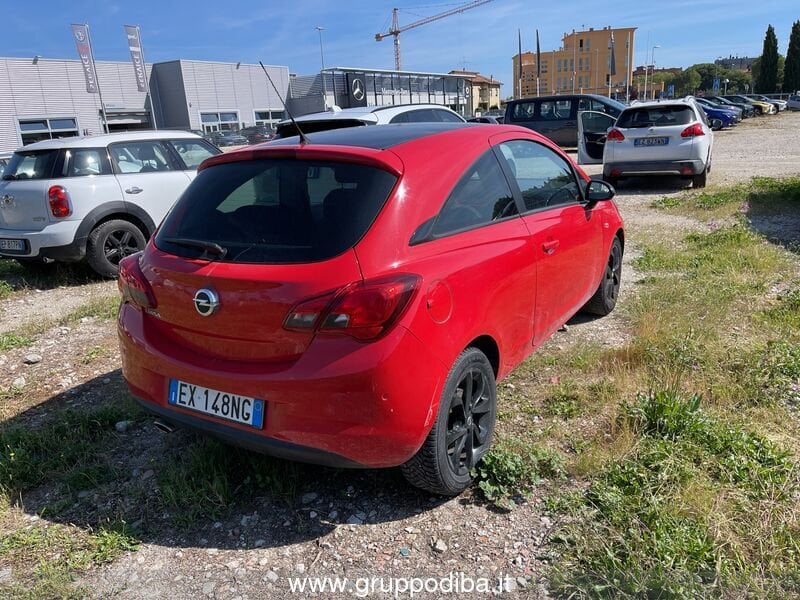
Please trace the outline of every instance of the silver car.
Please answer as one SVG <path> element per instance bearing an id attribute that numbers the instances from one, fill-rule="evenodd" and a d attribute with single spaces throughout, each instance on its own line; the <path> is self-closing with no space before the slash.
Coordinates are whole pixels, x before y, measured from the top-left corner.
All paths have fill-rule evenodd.
<path id="1" fill-rule="evenodd" d="M 23 264 L 57 261 L 74 262 L 86 259 L 95 271 L 105 277 L 116 277 L 119 259 L 144 248 L 146 241 L 194 177 L 199 163 L 221 151 L 195 134 L 176 131 L 137 132 L 46 140 L 22 147 L 13 154 L 5 168 L 0 185 L 0 256 L 15 258 Z"/>

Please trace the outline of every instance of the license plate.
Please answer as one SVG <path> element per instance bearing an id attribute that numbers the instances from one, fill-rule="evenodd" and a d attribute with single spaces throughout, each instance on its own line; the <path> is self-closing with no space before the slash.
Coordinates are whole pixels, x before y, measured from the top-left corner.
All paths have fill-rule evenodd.
<path id="1" fill-rule="evenodd" d="M 25 241 L 16 239 L 0 239 L 0 250 L 21 251 L 25 251 Z"/>
<path id="2" fill-rule="evenodd" d="M 649 137 L 647 138 L 638 138 L 634 140 L 634 146 L 661 146 L 668 145 L 669 137 Z"/>
<path id="3" fill-rule="evenodd" d="M 255 428 L 261 429 L 263 425 L 264 413 L 264 401 L 262 400 L 203 387 L 178 380 L 171 379 L 169 388 L 168 403 L 172 405 L 236 422 L 248 425 Z"/>

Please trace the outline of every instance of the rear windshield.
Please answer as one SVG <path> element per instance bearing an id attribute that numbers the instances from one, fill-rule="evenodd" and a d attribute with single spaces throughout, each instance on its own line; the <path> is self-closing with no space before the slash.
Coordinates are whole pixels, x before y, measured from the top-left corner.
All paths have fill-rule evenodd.
<path id="1" fill-rule="evenodd" d="M 362 126 L 367 125 L 364 121 L 356 119 L 323 119 L 325 120 L 299 122 L 298 124 L 303 133 L 306 134 L 343 128 Z M 278 125 L 276 138 L 284 138 L 298 135 L 297 127 L 291 122 Z"/>
<path id="2" fill-rule="evenodd" d="M 666 126 L 685 125 L 691 123 L 694 119 L 694 113 L 690 107 L 681 105 L 654 106 L 631 108 L 623 111 L 618 120 L 617 126 L 623 128 L 630 128 L 660 126 Z"/>
<path id="3" fill-rule="evenodd" d="M 39 151 L 23 151 L 14 153 L 4 171 L 3 170 L 3 180 L 42 179 L 48 179 L 52 176 L 53 167 L 59 151 L 57 150 L 43 150 Z"/>
<path id="4" fill-rule="evenodd" d="M 355 244 L 366 232 L 391 193 L 397 177 L 385 171 L 368 166 L 326 161 L 303 161 L 285 159 L 245 161 L 218 165 L 202 170 L 166 218 L 155 239 L 158 248 L 183 257 L 203 257 L 236 263 L 291 263 L 319 261 L 338 255 Z M 201 245 L 215 244 L 223 249 L 210 253 Z"/>

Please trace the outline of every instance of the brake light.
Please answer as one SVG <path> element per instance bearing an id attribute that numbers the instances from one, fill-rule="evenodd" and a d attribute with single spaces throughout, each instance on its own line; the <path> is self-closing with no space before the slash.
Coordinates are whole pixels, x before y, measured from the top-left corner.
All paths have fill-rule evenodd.
<path id="1" fill-rule="evenodd" d="M 417 288 L 420 280 L 418 276 L 405 274 L 375 279 L 351 284 L 342 288 L 336 293 L 311 299 L 301 303 L 292 309 L 285 321 L 284 328 L 297 331 L 316 331 L 348 335 L 360 340 L 370 340 L 378 337 L 390 329 L 407 307 Z"/>
<path id="2" fill-rule="evenodd" d="M 142 253 L 138 252 L 122 259 L 119 263 L 119 269 L 118 286 L 122 299 L 123 303 L 130 302 L 142 308 L 156 308 L 156 302 L 151 287 L 144 276 L 140 266 L 140 260 Z"/>
<path id="3" fill-rule="evenodd" d="M 61 218 L 66 217 L 71 215 L 71 209 L 65 188 L 59 185 L 54 185 L 49 188 L 48 193 L 48 197 L 51 213 L 54 217 Z"/>
<path id="4" fill-rule="evenodd" d="M 623 134 L 619 129 L 614 128 L 608 132 L 607 137 L 607 141 L 618 141 L 620 142 L 625 140 L 625 136 Z"/>
<path id="5" fill-rule="evenodd" d="M 701 136 L 705 135 L 702 126 L 698 123 L 694 123 L 696 124 L 691 125 L 685 129 L 681 132 L 681 137 L 685 138 Z"/>

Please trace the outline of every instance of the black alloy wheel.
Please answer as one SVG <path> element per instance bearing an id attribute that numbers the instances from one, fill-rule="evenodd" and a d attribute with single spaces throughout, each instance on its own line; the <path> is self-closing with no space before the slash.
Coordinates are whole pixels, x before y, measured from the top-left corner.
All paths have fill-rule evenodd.
<path id="1" fill-rule="evenodd" d="M 119 262 L 125 257 L 144 249 L 147 240 L 144 233 L 135 225 L 127 220 L 115 219 L 103 223 L 95 228 L 90 234 L 87 243 L 87 259 L 93 270 L 104 277 L 115 278 L 118 272 Z"/>
<path id="2" fill-rule="evenodd" d="M 489 391 L 489 385 L 482 370 L 468 369 L 457 385 L 450 399 L 450 405 L 448 410 L 446 436 L 446 448 L 449 465 L 454 475 L 461 476 L 466 475 L 479 461 L 488 449 L 494 424 L 494 403 Z"/>
<path id="3" fill-rule="evenodd" d="M 601 316 L 608 315 L 615 308 L 619 295 L 622 276 L 622 263 L 623 251 L 620 239 L 615 236 L 609 255 L 602 279 L 595 293 L 582 309 L 586 312 Z"/>
<path id="4" fill-rule="evenodd" d="M 479 348 L 469 347 L 459 355 L 449 373 L 440 399 L 437 417 L 423 444 L 416 454 L 401 467 L 404 476 L 413 485 L 435 494 L 454 496 L 465 490 L 472 482 L 472 470 L 491 446 L 496 418 L 496 395 L 495 372 L 486 355 Z"/>

